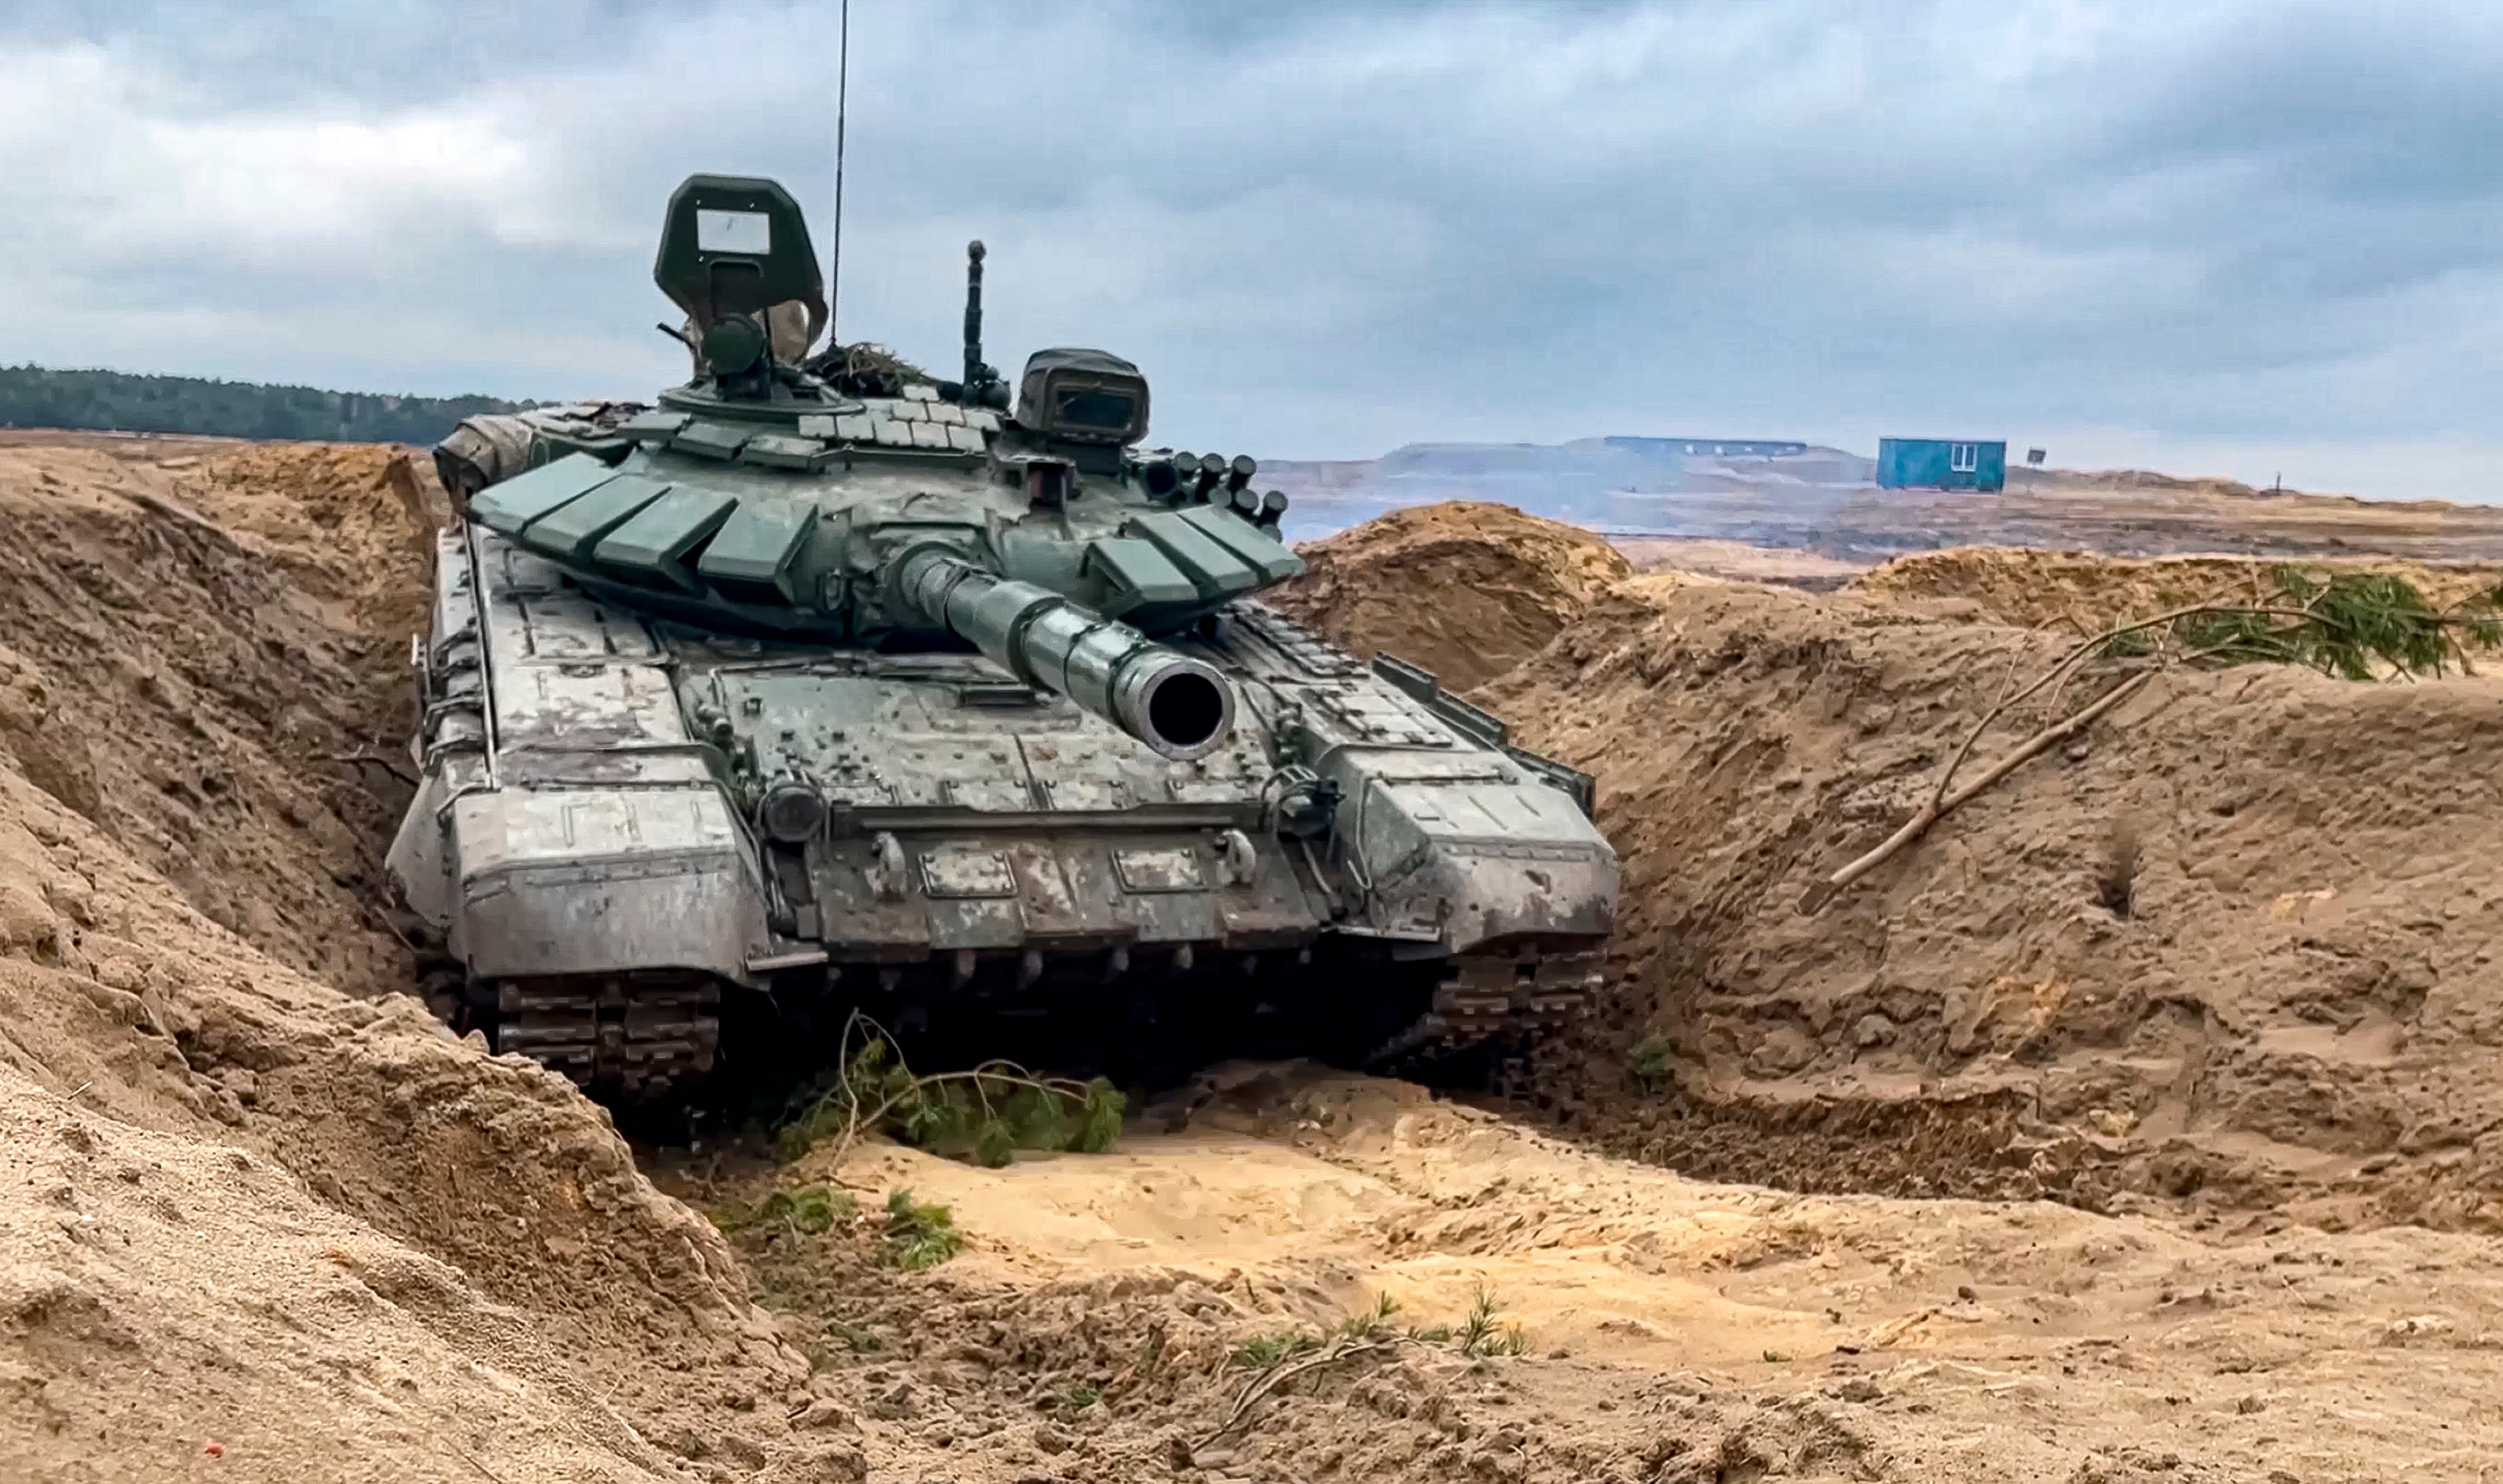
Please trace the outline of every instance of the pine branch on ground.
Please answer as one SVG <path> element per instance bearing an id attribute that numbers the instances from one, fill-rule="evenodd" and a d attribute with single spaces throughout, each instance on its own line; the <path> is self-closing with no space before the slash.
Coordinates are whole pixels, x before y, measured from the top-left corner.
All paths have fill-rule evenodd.
<path id="1" fill-rule="evenodd" d="M 826 1138 L 839 1138 L 838 1164 L 859 1138 L 876 1131 L 936 1153 L 974 1160 L 991 1168 L 1009 1164 L 1018 1150 L 1096 1153 L 1110 1147 L 1120 1131 L 1126 1099 L 1103 1077 L 1083 1081 L 1040 1074 L 1008 1061 L 991 1061 L 968 1070 L 916 1075 L 904 1062 L 891 1037 L 874 1022 L 856 1013 L 844 1030 L 843 1055 L 832 1086 L 815 1095 L 778 1135 L 782 1155 L 793 1161 Z"/>
<path id="2" fill-rule="evenodd" d="M 884 1233 L 885 1259 L 889 1265 L 909 1271 L 922 1270 L 947 1261 L 961 1250 L 964 1238 L 955 1226 L 950 1209 L 946 1205 L 915 1202 L 909 1190 L 898 1188 L 887 1193 L 887 1225 Z"/>
<path id="3" fill-rule="evenodd" d="M 2481 590 L 2446 608 L 2437 608 L 2408 579 L 2391 573 L 2320 571 L 2288 564 L 2270 571 L 2274 593 L 2250 605 L 2200 607 L 2174 617 L 2167 628 L 2132 647 L 2138 654 L 2206 666 L 2267 662 L 2298 663 L 2349 681 L 2439 677 L 2452 670 L 2473 674 L 2472 653 L 2503 647 L 2503 586 Z"/>

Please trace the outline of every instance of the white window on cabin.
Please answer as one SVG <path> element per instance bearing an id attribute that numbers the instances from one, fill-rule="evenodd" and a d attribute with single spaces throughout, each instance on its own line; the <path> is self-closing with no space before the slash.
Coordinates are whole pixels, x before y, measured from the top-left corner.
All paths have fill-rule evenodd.
<path id="1" fill-rule="evenodd" d="M 1978 472 L 1978 445 L 1972 443 L 1959 443 L 1950 445 L 1950 472 Z"/>

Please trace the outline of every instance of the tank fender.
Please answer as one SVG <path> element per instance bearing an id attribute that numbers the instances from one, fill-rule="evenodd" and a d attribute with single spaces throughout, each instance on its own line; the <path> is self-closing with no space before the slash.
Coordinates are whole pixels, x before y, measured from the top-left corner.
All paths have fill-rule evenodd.
<path id="1" fill-rule="evenodd" d="M 453 859 L 461 862 L 451 946 L 475 977 L 592 974 L 659 967 L 700 970 L 740 983 L 747 980 L 746 962 L 769 939 L 766 902 L 748 847 L 720 793 L 703 790 L 516 790 L 473 793 L 455 800 L 449 812 Z"/>
<path id="2" fill-rule="evenodd" d="M 1387 936 L 1438 943 L 1453 955 L 1504 944 L 1601 938 L 1612 929 L 1619 890 L 1618 858 L 1570 793 L 1493 753 L 1436 754 L 1406 750 L 1343 747 L 1322 758 L 1317 770 L 1341 785 L 1334 833 L 1339 862 L 1360 894 L 1373 929 Z"/>
<path id="3" fill-rule="evenodd" d="M 456 913 L 450 882 L 444 807 L 451 791 L 438 770 L 427 774 L 417 796 L 403 816 L 387 856 L 387 871 L 402 906 L 419 919 L 438 942 L 448 935 Z"/>

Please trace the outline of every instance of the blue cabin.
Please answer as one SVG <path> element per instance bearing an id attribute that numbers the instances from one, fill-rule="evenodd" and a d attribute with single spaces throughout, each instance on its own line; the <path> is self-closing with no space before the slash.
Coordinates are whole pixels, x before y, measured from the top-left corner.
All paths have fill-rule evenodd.
<path id="1" fill-rule="evenodd" d="M 1884 489 L 1919 489 L 2003 490 L 2006 481 L 2006 441 L 1881 438 L 1877 462 L 1877 485 Z"/>

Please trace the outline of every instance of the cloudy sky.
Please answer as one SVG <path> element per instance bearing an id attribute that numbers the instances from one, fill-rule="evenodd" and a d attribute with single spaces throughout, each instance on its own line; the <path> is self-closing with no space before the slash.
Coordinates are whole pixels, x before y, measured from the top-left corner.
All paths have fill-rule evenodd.
<path id="1" fill-rule="evenodd" d="M 2325 5 L 2292 0 L 1754 0 L 1474 5 L 1407 0 L 854 1 L 843 328 L 943 365 L 953 358 L 965 239 L 988 241 L 991 359 L 1011 369 L 1038 345 L 1094 344 L 1136 358 L 1155 381 L 1157 441 L 1277 456 L 1363 456 L 1413 440 L 1556 440 L 1599 433 L 1803 437 L 1870 452 L 1881 433 L 2005 437 L 2073 465 L 2137 464 L 2374 494 L 2503 498 L 2503 8 L 2479 1 Z M 0 17 L 0 358 L 368 388 L 535 396 L 639 393 L 683 371 L 648 270 L 664 199 L 693 170 L 774 175 L 831 224 L 836 3 L 389 0 L 324 4 L 8 0 Z"/>

